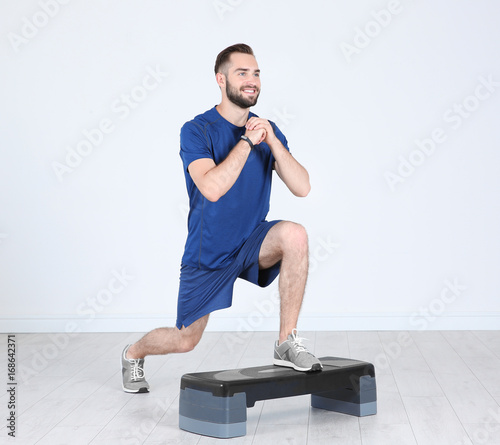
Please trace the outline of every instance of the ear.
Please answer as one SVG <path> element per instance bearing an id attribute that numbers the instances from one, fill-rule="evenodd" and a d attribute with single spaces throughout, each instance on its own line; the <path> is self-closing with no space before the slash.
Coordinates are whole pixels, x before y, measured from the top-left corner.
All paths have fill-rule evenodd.
<path id="1" fill-rule="evenodd" d="M 225 75 L 219 72 L 219 73 L 216 74 L 216 80 L 218 85 L 222 88 L 225 84 L 226 78 L 225 80 Z"/>

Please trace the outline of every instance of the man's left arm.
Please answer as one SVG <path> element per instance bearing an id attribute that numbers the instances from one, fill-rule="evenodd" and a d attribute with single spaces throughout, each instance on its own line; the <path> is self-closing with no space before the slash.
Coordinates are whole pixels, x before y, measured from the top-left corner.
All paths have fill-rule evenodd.
<path id="1" fill-rule="evenodd" d="M 307 171 L 290 153 L 283 145 L 279 138 L 275 134 L 269 121 L 261 118 L 253 117 L 248 120 L 246 125 L 247 129 L 252 130 L 262 128 L 266 129 L 266 136 L 264 141 L 269 147 L 275 159 L 274 167 L 279 176 L 295 196 L 304 197 L 308 194 L 311 188 L 309 180 L 309 175 Z"/>

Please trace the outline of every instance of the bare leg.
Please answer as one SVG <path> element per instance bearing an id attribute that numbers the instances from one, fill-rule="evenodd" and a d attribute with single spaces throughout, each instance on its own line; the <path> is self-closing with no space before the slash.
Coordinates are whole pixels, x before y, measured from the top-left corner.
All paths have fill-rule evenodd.
<path id="1" fill-rule="evenodd" d="M 270 229 L 262 244 L 259 256 L 259 265 L 261 269 L 270 267 L 281 260 L 279 283 L 280 303 L 280 329 L 279 344 L 285 341 L 294 328 L 296 328 L 304 294 L 308 272 L 308 240 L 306 231 L 301 225 L 287 221 L 281 221 Z"/>
<path id="2" fill-rule="evenodd" d="M 129 359 L 141 359 L 148 355 L 160 355 L 172 353 L 179 353 L 191 351 L 198 343 L 208 322 L 209 314 L 190 324 L 187 328 L 183 326 L 180 330 L 176 327 L 170 328 L 161 328 L 155 329 L 148 333 L 128 349 L 126 357 Z"/>

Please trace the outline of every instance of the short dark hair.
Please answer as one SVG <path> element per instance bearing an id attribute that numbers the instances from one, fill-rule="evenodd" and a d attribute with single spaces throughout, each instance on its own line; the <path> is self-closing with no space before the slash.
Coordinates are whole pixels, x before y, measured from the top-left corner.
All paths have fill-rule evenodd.
<path id="1" fill-rule="evenodd" d="M 241 43 L 235 44 L 230 46 L 219 53 L 216 59 L 214 70 L 216 74 L 220 72 L 226 74 L 227 67 L 230 57 L 232 53 L 241 53 L 248 54 L 254 56 L 252 48 L 246 44 Z"/>

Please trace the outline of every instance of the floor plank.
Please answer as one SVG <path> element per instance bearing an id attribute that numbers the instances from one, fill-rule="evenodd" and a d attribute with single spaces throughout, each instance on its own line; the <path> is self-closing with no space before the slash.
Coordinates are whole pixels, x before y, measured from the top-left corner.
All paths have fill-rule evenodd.
<path id="1" fill-rule="evenodd" d="M 266 365 L 272 363 L 273 345 L 277 338 L 277 332 L 207 332 L 195 350 L 188 353 L 146 357 L 145 370 L 152 391 L 147 394 L 127 394 L 122 391 L 119 359 L 124 347 L 143 336 L 137 333 L 73 334 L 16 334 L 18 350 L 18 442 L 25 444 L 115 444 L 128 443 L 152 445 L 161 444 L 208 445 L 222 443 L 249 445 L 268 444 L 327 445 L 477 445 L 481 444 L 500 445 L 500 331 L 323 332 L 299 332 L 300 336 L 309 339 L 303 343 L 318 356 L 337 356 L 369 361 L 375 365 L 377 381 L 377 415 L 359 418 L 310 407 L 310 396 L 303 396 L 258 402 L 247 410 L 247 435 L 229 440 L 200 436 L 178 428 L 180 377 L 187 372 Z M 8 433 L 4 422 L 0 427 L 0 443 Z M 7 406 L 7 394 L 0 394 L 0 405 Z M 6 335 L 1 335 L 0 345 L 6 346 Z M 0 360 L 6 369 L 5 354 Z"/>

